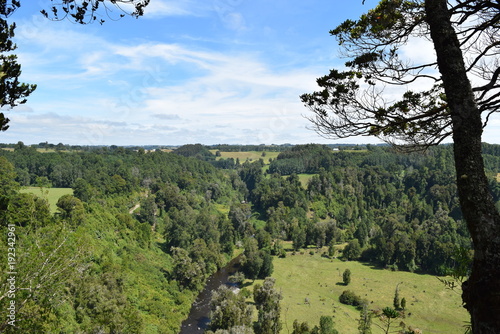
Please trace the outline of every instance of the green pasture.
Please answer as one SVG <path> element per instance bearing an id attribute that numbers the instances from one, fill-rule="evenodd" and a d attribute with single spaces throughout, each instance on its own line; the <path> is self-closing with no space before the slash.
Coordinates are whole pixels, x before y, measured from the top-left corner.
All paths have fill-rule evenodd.
<path id="1" fill-rule="evenodd" d="M 350 290 L 369 301 L 369 307 L 373 310 L 388 306 L 392 307 L 396 287 L 399 283 L 399 296 L 407 301 L 406 311 L 407 317 L 403 320 L 408 326 L 417 327 L 425 333 L 465 333 L 464 326 L 469 319 L 468 314 L 462 306 L 460 292 L 447 289 L 435 276 L 385 270 L 358 262 L 344 262 L 337 259 L 333 260 L 323 257 L 315 249 L 313 256 L 307 250 L 292 256 L 289 252 L 286 258 L 274 258 L 274 272 L 273 276 L 276 280 L 276 286 L 282 293 L 282 316 L 283 326 L 282 333 L 290 333 L 293 329 L 293 322 L 296 318 L 301 322 L 307 321 L 311 326 L 319 324 L 319 320 L 322 315 L 333 315 L 337 331 L 344 334 L 357 334 L 359 311 L 352 306 L 343 305 L 337 299 L 344 290 Z M 342 274 L 348 267 L 351 271 L 351 282 L 347 287 L 342 284 Z M 383 333 L 374 323 L 372 327 L 373 334 Z M 373 318 L 373 323 L 381 321 Z"/>
<path id="2" fill-rule="evenodd" d="M 265 152 L 264 158 L 262 155 L 263 152 L 259 151 L 237 152 L 221 152 L 221 158 L 227 159 L 228 158 L 239 159 L 242 164 L 245 160 L 256 161 L 262 158 L 265 164 L 269 164 L 269 159 L 274 159 L 278 156 L 280 152 Z M 210 150 L 211 153 L 215 155 L 218 150 Z"/>
<path id="3" fill-rule="evenodd" d="M 308 182 L 313 176 L 317 175 L 319 174 L 298 174 L 299 179 L 301 183 L 304 188 L 307 188 Z"/>
<path id="4" fill-rule="evenodd" d="M 60 197 L 67 194 L 73 194 L 73 189 L 69 188 L 49 188 L 31 187 L 21 188 L 21 192 L 27 193 L 31 193 L 36 195 L 47 199 L 50 205 L 51 211 L 53 213 L 57 211 L 57 207 L 56 204 Z"/>

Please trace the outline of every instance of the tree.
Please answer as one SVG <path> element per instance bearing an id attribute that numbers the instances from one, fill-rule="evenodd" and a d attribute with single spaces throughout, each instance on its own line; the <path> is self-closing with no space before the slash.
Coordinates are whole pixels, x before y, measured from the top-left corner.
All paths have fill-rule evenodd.
<path id="1" fill-rule="evenodd" d="M 361 248 L 358 240 L 356 239 L 352 239 L 354 240 L 349 241 L 348 245 L 344 248 L 343 255 L 347 260 L 354 260 L 358 259 L 361 254 Z"/>
<path id="2" fill-rule="evenodd" d="M 473 333 L 500 333 L 500 295 L 489 293 L 500 289 L 500 239 L 495 237 L 500 234 L 500 217 L 489 190 L 481 150 L 481 134 L 491 115 L 498 110 L 500 103 L 499 66 L 498 57 L 500 6 L 497 1 L 471 0 L 459 0 L 452 2 L 444 0 L 409 1 L 395 0 L 382 0 L 375 8 L 356 21 L 347 20 L 330 32 L 336 36 L 348 59 L 346 71 L 333 70 L 317 81 L 322 90 L 300 97 L 314 115 L 310 119 L 318 133 L 327 137 L 342 138 L 360 135 L 378 137 L 392 144 L 406 144 L 407 149 L 426 148 L 452 137 L 458 194 L 462 212 L 474 244 L 474 257 L 471 275 L 463 285 L 463 303 L 471 315 Z M 418 63 L 418 59 L 405 59 L 400 47 L 415 39 L 431 40 L 435 50 L 435 61 Z M 383 90 L 394 85 L 428 87 L 415 93 L 406 87 L 400 100 L 390 103 Z M 469 77 L 474 78 L 473 86 Z"/>
<path id="3" fill-rule="evenodd" d="M 274 270 L 273 262 L 273 258 L 269 252 L 270 251 L 262 250 L 260 251 L 263 262 L 262 260 L 262 265 L 259 272 L 259 278 L 263 279 L 267 277 L 271 276 Z"/>
<path id="4" fill-rule="evenodd" d="M 221 285 L 217 290 L 213 292 L 210 304 L 211 310 L 211 314 L 210 329 L 214 331 L 218 329 L 229 329 L 236 326 L 250 326 L 252 321 L 252 307 L 246 304 L 245 298 L 240 294 L 236 294 L 225 285 Z"/>
<path id="5" fill-rule="evenodd" d="M 334 324 L 333 317 L 329 316 L 321 316 L 320 319 L 320 324 L 318 332 L 318 334 L 338 334 L 338 331 L 334 328 Z"/>
<path id="6" fill-rule="evenodd" d="M 396 288 L 394 297 L 393 302 L 394 309 L 397 310 L 400 308 L 401 304 L 399 294 L 399 283 Z"/>
<path id="7" fill-rule="evenodd" d="M 345 286 L 346 284 L 346 287 L 349 283 L 350 285 L 351 279 L 351 273 L 350 269 L 345 269 L 345 271 L 343 273 L 343 282 Z"/>
<path id="8" fill-rule="evenodd" d="M 293 324 L 293 329 L 292 334 L 308 334 L 310 333 L 310 329 L 309 326 L 307 322 L 303 322 L 301 323 L 296 319 Z"/>
<path id="9" fill-rule="evenodd" d="M 256 325 L 255 332 L 257 334 L 278 334 L 282 328 L 282 324 L 280 320 L 280 312 L 281 310 L 280 301 L 282 297 L 281 293 L 274 288 L 275 280 L 276 279 L 268 277 L 264 281 L 262 285 L 258 284 L 254 286 L 254 301 L 258 311 L 258 321 Z"/>
<path id="10" fill-rule="evenodd" d="M 391 327 L 395 325 L 399 319 L 403 317 L 401 313 L 396 310 L 389 307 L 385 307 L 383 310 L 374 312 L 375 316 L 380 320 L 381 324 L 377 323 L 375 323 L 377 327 L 379 327 L 385 334 L 389 334 L 395 330 Z M 399 321 L 398 325 L 402 325 L 404 323 L 400 322 Z"/>
<path id="11" fill-rule="evenodd" d="M 181 287 L 187 288 L 194 291 L 200 289 L 205 281 L 205 277 L 203 274 L 203 269 L 199 263 L 195 263 L 189 256 L 189 252 L 184 249 L 175 247 L 172 247 L 171 249 L 173 261 L 173 271 L 172 269 L 173 278 L 178 282 Z"/>
<path id="12" fill-rule="evenodd" d="M 363 304 L 363 306 L 360 312 L 360 316 L 358 328 L 359 332 L 359 334 L 372 334 L 371 328 L 373 313 L 369 312 L 367 304 Z"/>
<path id="13" fill-rule="evenodd" d="M 16 174 L 14 170 L 14 166 L 4 157 L 0 157 L 0 202 L 7 201 L 9 197 L 17 193 L 19 189 L 19 183 L 15 182 Z M 5 210 L 5 207 L 0 207 L 4 210 Z"/>
<path id="14" fill-rule="evenodd" d="M 48 317 L 55 317 L 53 311 L 60 307 L 61 303 L 68 298 L 68 282 L 77 277 L 87 268 L 88 264 L 86 257 L 86 246 L 89 242 L 88 236 L 68 230 L 64 224 L 52 224 L 52 225 L 35 229 L 23 228 L 19 227 L 15 229 L 16 239 L 16 248 L 23 251 L 16 254 L 16 273 L 9 272 L 6 261 L 1 270 L 0 279 L 4 282 L 11 282 L 14 273 L 15 281 L 16 318 L 23 321 L 16 321 L 16 326 L 12 326 L 8 323 L 10 319 L 6 316 L 0 322 L 0 333 L 23 333 L 44 332 L 46 328 Z M 11 305 L 12 295 L 10 284 L 2 284 L 0 291 L 0 307 L 5 310 Z M 0 250 L 6 254 L 9 246 L 5 243 L 0 246 Z M 7 235 L 7 228 L 1 227 L 2 233 Z"/>
<path id="15" fill-rule="evenodd" d="M 147 196 L 149 197 L 141 198 L 141 203 L 139 218 L 140 221 L 154 226 L 156 223 L 157 206 L 153 195 L 151 195 Z"/>
<path id="16" fill-rule="evenodd" d="M 120 18 L 125 16 L 127 14 L 137 18 L 144 14 L 144 8 L 149 4 L 150 0 L 88 0 L 84 1 L 78 0 L 66 0 L 61 3 L 51 0 L 50 13 L 43 9 L 41 12 L 44 17 L 57 21 L 68 19 L 80 24 L 87 24 L 98 20 L 101 24 L 105 22 L 102 12 L 109 17 L 113 10 L 114 7 L 121 11 Z M 132 9 L 131 11 L 126 9 Z"/>
<path id="17" fill-rule="evenodd" d="M 12 196 L 9 200 L 8 206 L 5 215 L 6 215 L 5 224 L 13 224 L 25 227 L 35 228 L 47 225 L 51 220 L 50 208 L 47 200 L 36 196 L 30 193 L 20 193 Z"/>
<path id="18" fill-rule="evenodd" d="M 244 249 L 242 264 L 242 270 L 246 277 L 253 280 L 257 279 L 263 264 L 263 259 L 260 252 L 258 248 L 257 241 L 252 238 L 248 238 L 244 240 L 244 245 L 245 251 Z"/>
<path id="19" fill-rule="evenodd" d="M 14 36 L 15 24 L 8 24 L 6 18 L 12 14 L 20 5 L 19 2 L 14 0 L 9 3 L 5 0 L 1 0 L 0 3 L 0 89 L 0 108 L 7 106 L 13 108 L 18 105 L 26 103 L 26 98 L 36 89 L 36 85 L 32 85 L 19 82 L 19 77 L 21 74 L 21 66 L 17 62 L 17 56 L 11 53 L 16 47 L 12 40 Z M 0 111 L 0 131 L 6 131 L 8 128 L 9 119 L 5 117 L 4 113 Z"/>
<path id="20" fill-rule="evenodd" d="M 62 196 L 61 196 L 56 204 L 58 208 L 58 212 L 60 213 L 62 219 L 67 219 L 73 226 L 77 226 L 83 221 L 85 214 L 85 210 L 83 204 L 80 199 L 77 198 L 72 195 L 67 194 Z"/>

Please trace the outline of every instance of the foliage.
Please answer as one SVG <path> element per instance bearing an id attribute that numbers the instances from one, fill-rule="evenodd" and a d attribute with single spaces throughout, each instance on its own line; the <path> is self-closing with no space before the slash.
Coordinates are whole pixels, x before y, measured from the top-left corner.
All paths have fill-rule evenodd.
<path id="1" fill-rule="evenodd" d="M 255 326 L 255 334 L 268 334 L 279 333 L 282 327 L 282 324 L 280 320 L 280 314 L 281 310 L 280 301 L 283 298 L 280 292 L 274 287 L 275 279 L 268 277 L 263 282 L 262 286 L 258 284 L 254 286 L 254 301 L 258 311 L 258 320 Z"/>
<path id="2" fill-rule="evenodd" d="M 342 292 L 342 293 L 339 297 L 339 301 L 344 304 L 358 307 L 362 307 L 364 303 L 360 296 L 357 295 L 353 292 L 349 290 L 346 290 Z"/>
<path id="3" fill-rule="evenodd" d="M 311 119 L 317 131 L 325 136 L 340 138 L 362 135 L 374 135 L 393 143 L 399 140 L 412 144 L 430 145 L 439 143 L 451 135 L 451 126 L 450 113 L 443 91 L 442 78 L 437 74 L 429 73 L 427 69 L 435 66 L 436 62 L 422 62 L 418 59 L 409 60 L 403 55 L 402 47 L 412 38 L 426 38 L 430 33 L 426 28 L 425 2 L 417 1 L 381 1 L 376 7 L 356 20 L 347 20 L 329 32 L 335 37 L 349 59 L 346 63 L 347 70 L 341 71 L 334 69 L 327 75 L 318 79 L 318 84 L 323 90 L 301 96 L 303 102 L 313 111 L 314 115 Z M 485 66 L 484 73 L 479 73 L 480 64 L 487 63 L 496 56 L 496 52 L 488 53 L 479 52 L 480 49 L 488 49 L 495 45 L 497 38 L 493 37 L 495 29 L 493 13 L 495 5 L 489 1 L 483 1 L 481 6 L 468 6 L 466 1 L 449 8 L 461 47 L 467 46 L 467 58 L 471 65 L 466 71 L 471 75 L 481 77 L 488 82 L 494 83 L 497 77 L 495 65 Z M 406 91 L 400 100 L 387 104 L 382 97 L 384 85 L 405 85 L 417 82 L 426 83 L 428 88 L 420 92 Z M 480 79 L 474 90 L 481 92 L 477 100 L 481 107 L 481 112 L 491 113 L 498 100 L 493 96 L 498 88 L 491 84 L 484 85 Z M 480 18 L 473 28 L 463 24 L 470 17 Z M 471 42 L 471 36 L 479 31 L 480 37 Z M 490 27 L 484 29 L 478 27 Z"/>
<path id="4" fill-rule="evenodd" d="M 406 326 L 400 319 L 404 318 L 404 314 L 396 310 L 389 307 L 386 307 L 381 310 L 374 311 L 374 316 L 379 319 L 380 323 L 375 322 L 374 324 L 382 330 L 386 334 L 392 333 L 394 330 L 394 325 L 402 327 L 403 331 Z"/>
<path id="5" fill-rule="evenodd" d="M 138 1 L 134 0 L 91 0 L 85 1 L 71 0 L 67 0 L 61 3 L 57 3 L 51 0 L 51 5 L 49 13 L 44 8 L 41 12 L 43 16 L 52 20 L 59 21 L 64 19 L 68 19 L 80 24 L 88 24 L 98 20 L 99 23 L 104 24 L 103 13 L 115 21 L 116 17 L 110 17 L 114 7 L 121 11 L 120 18 L 125 16 L 127 14 L 137 18 L 144 14 L 144 8 L 149 4 L 150 0 L 142 0 Z M 132 11 L 125 10 L 132 7 Z"/>
<path id="6" fill-rule="evenodd" d="M 181 155 L 187 157 L 192 157 L 205 161 L 215 160 L 215 156 L 208 150 L 208 148 L 200 144 L 188 144 L 180 147 L 175 150 L 174 151 L 175 154 Z"/>
<path id="7" fill-rule="evenodd" d="M 332 251 L 348 240 L 358 244 L 362 257 L 383 265 L 396 263 L 402 270 L 412 262 L 422 270 L 447 272 L 458 264 L 458 258 L 449 256 L 458 244 L 469 250 L 468 236 L 457 207 L 455 188 L 450 182 L 449 172 L 453 165 L 449 146 L 437 147 L 425 156 L 403 156 L 383 147 L 371 147 L 361 152 L 329 152 L 339 164 L 319 171 L 304 188 L 296 176 L 262 175 L 262 162 L 245 163 L 234 170 L 219 170 L 206 162 L 160 151 L 146 153 L 123 148 L 98 148 L 68 152 L 40 152 L 19 142 L 14 150 L 0 152 L 2 195 L 6 209 L 0 212 L 20 227 L 44 231 L 45 226 L 64 225 L 70 234 L 86 236 L 82 252 L 90 254 L 82 260 L 81 274 L 60 281 L 66 294 L 56 311 L 48 311 L 46 319 L 35 318 L 27 328 L 61 328 L 69 332 L 92 331 L 101 326 L 104 331 L 141 332 L 153 331 L 176 332 L 194 297 L 209 275 L 222 266 L 237 244 L 244 245 L 243 270 L 250 279 L 271 276 L 276 259 L 269 254 L 285 254 L 289 246 L 282 240 L 292 240 L 296 250 L 313 244 L 311 259 L 321 254 L 323 246 L 331 245 Z M 18 194 L 19 183 L 34 185 L 43 177 L 55 186 L 74 186 L 74 194 L 60 198 L 58 214 L 52 216 L 45 202 L 35 196 Z M 487 150 L 492 166 L 497 166 L 494 146 Z M 325 218 L 319 218 L 311 208 L 321 208 Z M 33 301 L 29 301 L 30 310 L 42 309 Z M 98 290 L 104 299 L 87 296 Z"/>
<path id="8" fill-rule="evenodd" d="M 367 303 L 366 305 L 365 303 L 360 311 L 360 318 L 358 322 L 358 326 L 359 334 L 372 334 L 371 328 L 373 313 L 369 311 Z"/>
<path id="9" fill-rule="evenodd" d="M 8 107 L 13 108 L 18 105 L 27 102 L 26 98 L 36 89 L 36 85 L 25 84 L 19 81 L 21 73 L 21 65 L 17 63 L 17 56 L 11 52 L 17 48 L 12 40 L 14 37 L 15 24 L 9 24 L 6 19 L 21 5 L 18 1 L 2 1 L 0 4 L 0 90 L 0 108 Z M 5 117 L 4 113 L 0 111 L 0 131 L 6 131 L 9 127 L 9 119 Z"/>
<path id="10" fill-rule="evenodd" d="M 347 268 L 343 273 L 342 278 L 343 276 L 343 281 L 344 285 L 348 286 L 351 281 L 351 273 L 350 269 Z"/>
<path id="11" fill-rule="evenodd" d="M 228 258 L 222 253 L 225 248 L 231 256 L 236 236 L 228 231 L 229 221 L 221 209 L 229 208 L 229 203 L 240 201 L 240 195 L 233 187 L 230 179 L 207 163 L 163 152 L 143 153 L 123 149 L 42 153 L 20 143 L 14 151 L 2 151 L 16 167 L 4 157 L 0 157 L 0 182 L 3 186 L 0 196 L 5 209 L 1 211 L 3 224 L 13 224 L 18 234 L 19 263 L 25 270 L 18 273 L 19 287 L 28 288 L 31 280 L 32 295 L 25 290 L 15 295 L 18 302 L 19 330 L 26 332 L 90 332 L 115 333 L 178 332 L 181 320 L 185 317 L 197 292 L 203 285 L 208 276 L 223 265 Z M 46 201 L 31 193 L 18 193 L 15 171 L 19 171 L 23 181 L 30 185 L 43 177 L 55 185 L 75 185 L 75 193 L 62 195 L 57 202 L 58 212 L 53 216 Z"/>
<path id="12" fill-rule="evenodd" d="M 85 215 L 83 204 L 79 199 L 71 195 L 68 194 L 61 196 L 57 203 L 58 210 L 60 214 L 61 219 L 65 220 L 73 226 L 77 226 L 82 223 Z"/>
<path id="13" fill-rule="evenodd" d="M 355 239 L 350 241 L 343 251 L 343 256 L 348 260 L 357 260 L 361 254 L 361 248 L 357 239 Z"/>
<path id="14" fill-rule="evenodd" d="M 264 279 L 272 274 L 273 270 L 272 257 L 269 249 L 259 249 L 257 240 L 253 238 L 246 238 L 244 244 L 244 251 L 242 261 L 242 271 L 247 278 L 254 280 L 258 278 L 260 279 Z"/>
<path id="15" fill-rule="evenodd" d="M 238 293 L 234 293 L 231 289 L 224 285 L 221 285 L 217 290 L 212 293 L 212 298 L 210 304 L 211 305 L 210 328 L 212 331 L 216 331 L 220 329 L 224 329 L 228 330 L 237 326 L 244 326 L 249 327 L 252 322 L 252 314 L 253 308 L 247 304 L 244 297 Z"/>
<path id="16" fill-rule="evenodd" d="M 500 290 L 500 282 L 497 278 L 500 274 L 500 240 L 494 236 L 500 234 L 500 216 L 490 191 L 481 150 L 483 129 L 500 105 L 498 78 L 500 74 L 498 45 L 499 41 L 498 5 L 496 1 L 461 1 L 451 2 L 443 0 L 409 1 L 396 1 L 382 0 L 376 7 L 360 17 L 358 21 L 346 20 L 330 32 L 337 37 L 347 59 L 345 70 L 332 69 L 329 74 L 316 80 L 322 90 L 300 96 L 313 115 L 310 119 L 317 132 L 327 137 L 342 138 L 361 135 L 378 137 L 385 141 L 411 150 L 431 147 L 452 137 L 456 179 L 461 209 L 474 244 L 474 259 L 470 278 L 462 284 L 464 304 L 471 315 L 473 333 L 500 332 L 500 324 L 496 313 L 490 310 L 500 308 L 500 296 L 489 295 L 487 291 Z M 430 41 L 435 49 L 435 59 L 431 61 L 406 57 L 404 49 L 408 42 L 413 40 Z M 387 85 L 406 86 L 399 99 L 388 98 Z M 436 270 L 445 273 L 447 264 L 443 263 Z M 439 244 L 439 252 L 448 253 L 445 245 Z M 406 248 L 405 261 L 413 250 Z"/>
<path id="17" fill-rule="evenodd" d="M 319 334 L 338 334 L 338 331 L 334 328 L 334 324 L 333 317 L 329 316 L 322 316 L 321 315 L 320 320 L 319 330 L 315 330 Z M 313 332 L 315 332 L 314 330 L 313 328 Z"/>
<path id="18" fill-rule="evenodd" d="M 287 175 L 305 173 L 313 174 L 318 172 L 322 168 L 327 168 L 332 165 L 334 165 L 337 160 L 335 156 L 331 154 L 332 149 L 324 145 L 310 144 L 305 145 L 297 145 L 286 151 L 280 153 L 275 160 L 270 163 L 268 173 L 272 174 L 277 173 L 281 175 Z"/>

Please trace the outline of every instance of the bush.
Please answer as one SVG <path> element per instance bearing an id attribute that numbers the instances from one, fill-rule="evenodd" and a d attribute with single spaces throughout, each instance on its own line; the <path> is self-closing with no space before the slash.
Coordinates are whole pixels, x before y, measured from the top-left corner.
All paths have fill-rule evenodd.
<path id="1" fill-rule="evenodd" d="M 348 286 L 347 285 L 351 282 L 351 273 L 350 269 L 346 269 L 343 274 L 343 281 L 344 285 Z"/>
<path id="2" fill-rule="evenodd" d="M 348 245 L 344 248 L 343 253 L 344 258 L 349 261 L 356 260 L 360 257 L 361 253 L 361 248 L 358 240 L 356 239 L 352 239 L 354 240 L 349 241 Z"/>
<path id="3" fill-rule="evenodd" d="M 340 295 L 339 300 L 340 302 L 347 305 L 357 306 L 361 306 L 363 301 L 362 301 L 361 297 L 357 295 L 353 292 L 349 290 L 346 290 Z"/>

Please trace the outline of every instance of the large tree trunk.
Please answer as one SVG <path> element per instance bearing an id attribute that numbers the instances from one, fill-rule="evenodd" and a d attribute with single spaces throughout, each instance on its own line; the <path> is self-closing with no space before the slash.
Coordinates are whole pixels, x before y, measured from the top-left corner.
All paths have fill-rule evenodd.
<path id="1" fill-rule="evenodd" d="M 426 0 L 425 5 L 426 15 L 437 56 L 439 69 L 443 80 L 447 101 L 452 114 L 453 128 L 454 154 L 456 168 L 458 192 L 461 208 L 474 244 L 474 256 L 472 272 L 468 281 L 464 283 L 462 296 L 465 307 L 471 315 L 473 333 L 500 333 L 500 215 L 496 209 L 491 195 L 489 191 L 488 182 L 485 174 L 481 150 L 482 120 L 466 72 L 463 57 L 456 34 L 452 26 L 446 0 Z"/>

